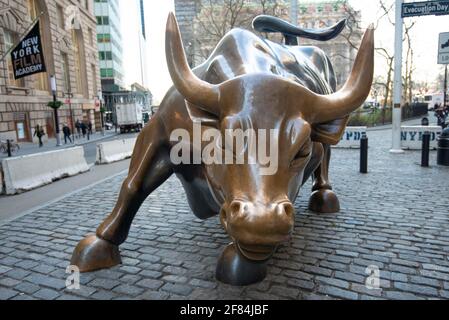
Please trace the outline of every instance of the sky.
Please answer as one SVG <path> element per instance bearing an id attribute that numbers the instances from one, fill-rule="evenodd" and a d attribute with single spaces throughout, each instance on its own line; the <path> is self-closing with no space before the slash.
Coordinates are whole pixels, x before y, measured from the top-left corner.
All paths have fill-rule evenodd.
<path id="1" fill-rule="evenodd" d="M 144 0 L 147 28 L 147 71 L 149 75 L 149 87 L 157 102 L 161 101 L 172 84 L 166 65 L 165 54 L 165 24 L 169 12 L 174 10 L 173 0 Z M 415 52 L 416 69 L 415 74 L 415 80 L 424 81 L 432 83 L 443 69 L 437 63 L 438 35 L 442 32 L 449 32 L 449 16 L 409 18 L 406 22 L 416 21 L 413 31 L 413 48 Z M 351 5 L 362 13 L 362 27 L 366 28 L 372 22 L 376 22 L 381 13 L 377 0 L 349 0 Z M 138 49 L 134 43 L 125 46 L 124 54 L 125 82 L 129 85 L 141 76 L 136 68 L 135 55 Z M 394 28 L 384 19 L 380 23 L 376 32 L 376 47 L 381 46 L 387 48 L 392 52 L 394 45 Z M 129 5 L 129 0 L 120 0 L 123 9 L 122 28 L 124 39 L 131 40 L 134 32 L 129 26 L 134 25 L 136 20 L 135 12 Z M 382 57 L 376 56 L 376 75 L 385 74 L 385 63 Z M 391 4 L 395 0 L 383 0 Z M 320 0 L 307 0 L 308 3 Z"/>

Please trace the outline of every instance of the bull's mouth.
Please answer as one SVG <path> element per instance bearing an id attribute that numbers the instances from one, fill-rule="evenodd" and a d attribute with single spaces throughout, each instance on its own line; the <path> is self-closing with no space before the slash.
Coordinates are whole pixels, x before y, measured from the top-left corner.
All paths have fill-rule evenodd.
<path id="1" fill-rule="evenodd" d="M 245 245 L 241 243 L 237 242 L 236 241 L 236 245 L 240 253 L 246 258 L 253 261 L 264 261 L 268 260 L 272 257 L 276 250 L 277 246 L 263 246 Z"/>

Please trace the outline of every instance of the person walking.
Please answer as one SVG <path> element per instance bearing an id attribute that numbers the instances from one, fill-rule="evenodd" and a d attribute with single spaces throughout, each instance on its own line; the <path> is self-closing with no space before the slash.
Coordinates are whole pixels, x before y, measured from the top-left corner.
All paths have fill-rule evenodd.
<path id="1" fill-rule="evenodd" d="M 80 139 L 81 135 L 81 124 L 79 120 L 78 118 L 75 124 L 75 126 L 77 133 L 77 138 Z"/>
<path id="2" fill-rule="evenodd" d="M 91 136 L 93 132 L 92 131 L 92 124 L 89 120 L 88 125 L 88 140 L 90 140 L 90 136 Z"/>
<path id="3" fill-rule="evenodd" d="M 83 138 L 85 138 L 87 131 L 87 127 L 85 123 L 83 121 L 80 125 L 81 130 Z"/>
<path id="4" fill-rule="evenodd" d="M 39 148 L 41 148 L 43 147 L 43 143 L 42 138 L 45 134 L 45 133 L 42 127 L 38 124 L 37 124 L 35 128 L 35 131 L 33 137 L 37 137 L 39 141 Z"/>
<path id="5" fill-rule="evenodd" d="M 67 124 L 64 124 L 63 128 L 64 140 L 66 145 L 67 143 L 67 139 L 69 140 L 71 144 L 73 143 L 71 137 L 71 131 L 69 127 L 68 128 Z"/>

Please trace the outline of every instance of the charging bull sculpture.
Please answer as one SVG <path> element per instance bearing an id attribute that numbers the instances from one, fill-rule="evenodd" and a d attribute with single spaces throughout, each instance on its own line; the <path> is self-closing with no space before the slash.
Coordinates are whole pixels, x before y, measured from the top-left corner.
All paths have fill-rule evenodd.
<path id="1" fill-rule="evenodd" d="M 284 46 L 260 38 L 249 31 L 238 29 L 230 31 L 221 41 L 208 60 L 192 71 L 187 62 L 175 16 L 170 14 L 167 22 L 166 39 L 166 56 L 174 87 L 170 89 L 156 114 L 138 137 L 127 177 L 122 186 L 117 203 L 113 211 L 99 227 L 94 235 L 89 235 L 79 243 L 73 254 L 72 264 L 78 266 L 82 273 L 110 267 L 120 264 L 119 246 L 126 240 L 135 215 L 146 197 L 174 174 L 182 181 L 192 212 L 202 220 L 219 215 L 222 225 L 232 240 L 219 259 L 215 275 L 219 281 L 234 285 L 247 285 L 263 280 L 267 271 L 267 262 L 280 244 L 288 241 L 293 230 L 295 218 L 294 202 L 302 185 L 312 176 L 314 183 L 309 208 L 318 213 L 335 213 L 339 211 L 339 201 L 330 184 L 328 177 L 330 145 L 338 143 L 345 129 L 349 114 L 364 102 L 370 91 L 373 75 L 374 53 L 374 31 L 371 26 L 366 32 L 349 78 L 342 88 L 337 92 L 334 71 L 325 53 L 316 47 Z M 171 151 L 175 144 L 170 138 L 172 131 L 183 129 L 192 134 L 197 123 L 202 123 L 202 129 L 215 128 L 222 132 L 231 129 L 276 130 L 279 149 L 277 171 L 271 175 L 261 175 L 264 165 L 255 160 L 252 164 L 174 164 L 170 157 Z M 342 30 L 341 23 L 321 33 L 321 40 Z M 306 31 L 300 34 L 320 39 L 320 32 Z M 295 28 L 290 34 L 295 36 Z"/>

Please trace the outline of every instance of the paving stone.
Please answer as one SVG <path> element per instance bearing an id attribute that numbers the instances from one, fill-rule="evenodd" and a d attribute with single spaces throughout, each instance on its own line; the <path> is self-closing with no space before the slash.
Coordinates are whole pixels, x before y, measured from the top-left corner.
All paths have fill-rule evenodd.
<path id="1" fill-rule="evenodd" d="M 129 296 L 136 296 L 142 293 L 144 290 L 141 288 L 134 286 L 122 284 L 114 288 L 113 291 L 119 294 L 123 294 Z"/>
<path id="2" fill-rule="evenodd" d="M 399 300 L 422 300 L 425 298 L 420 298 L 420 297 L 411 293 L 400 291 L 387 291 L 385 294 L 388 299 Z"/>
<path id="3" fill-rule="evenodd" d="M 40 289 L 40 286 L 38 285 L 23 281 L 24 282 L 22 282 L 16 286 L 15 285 L 15 290 L 17 290 L 22 293 L 31 294 L 35 293 L 36 292 Z"/>
<path id="4" fill-rule="evenodd" d="M 33 294 L 33 296 L 39 299 L 46 300 L 53 300 L 60 296 L 60 293 L 54 290 L 49 289 L 45 288 L 42 288 Z"/>
<path id="5" fill-rule="evenodd" d="M 342 205 L 340 215 L 316 215 L 307 209 L 312 184 L 308 181 L 294 207 L 300 214 L 296 215 L 295 228 L 290 244 L 282 245 L 269 264 L 268 276 L 262 283 L 245 288 L 235 288 L 223 285 L 215 280 L 215 270 L 218 257 L 230 240 L 216 218 L 203 221 L 195 218 L 190 209 L 180 182 L 173 176 L 144 202 L 133 224 L 128 239 L 121 247 L 123 264 L 113 268 L 81 275 L 81 291 L 65 291 L 66 269 L 75 246 L 85 235 L 94 232 L 104 217 L 114 206 L 124 174 L 113 177 L 103 184 L 81 191 L 74 195 L 0 226 L 0 291 L 6 299 L 162 299 L 290 299 L 449 299 L 449 222 L 447 218 L 447 172 L 437 167 L 427 170 L 410 164 L 420 156 L 420 152 L 410 151 L 400 157 L 395 157 L 388 153 L 389 132 L 383 131 L 370 131 L 371 174 L 360 176 L 357 172 L 359 158 L 357 150 L 334 150 L 330 170 L 334 188 Z M 381 293 L 370 291 L 365 287 L 367 265 L 377 265 L 380 269 Z M 79 213 L 75 216 L 69 214 L 76 208 Z M 431 153 L 431 160 L 435 163 L 436 153 Z M 419 190 L 416 186 L 417 181 L 421 182 Z"/>
<path id="6" fill-rule="evenodd" d="M 181 284 L 177 284 L 167 283 L 162 288 L 163 291 L 165 291 L 176 294 L 180 295 L 185 296 L 189 295 L 193 290 L 191 286 Z"/>
<path id="7" fill-rule="evenodd" d="M 117 286 L 118 286 L 119 283 L 117 281 L 109 279 L 101 278 L 97 278 L 88 283 L 89 286 L 93 286 L 93 287 L 105 289 L 110 290 Z"/>
<path id="8" fill-rule="evenodd" d="M 136 283 L 136 285 L 144 288 L 149 289 L 156 290 L 160 288 L 164 283 L 165 282 L 157 280 L 149 279 L 144 279 Z"/>
<path id="9" fill-rule="evenodd" d="M 1 287 L 0 288 L 0 300 L 7 300 L 12 298 L 18 295 L 19 293 L 17 291 Z"/>
<path id="10" fill-rule="evenodd" d="M 405 291 L 414 293 L 419 295 L 434 296 L 438 296 L 438 291 L 434 288 L 426 286 L 407 283 L 395 282 L 394 285 L 395 288 L 398 289 Z"/>
<path id="11" fill-rule="evenodd" d="M 11 270 L 12 270 L 12 268 L 7 266 L 0 265 L 0 274 L 3 274 Z"/>
<path id="12" fill-rule="evenodd" d="M 328 278 L 319 276 L 315 278 L 317 282 L 318 282 L 321 284 L 329 285 L 345 289 L 348 289 L 349 287 L 349 282 L 346 281 L 333 278 Z"/>
<path id="13" fill-rule="evenodd" d="M 318 292 L 331 296 L 347 300 L 357 300 L 358 296 L 358 294 L 354 292 L 348 290 L 344 290 L 336 287 L 329 286 L 325 285 L 327 286 L 320 286 L 318 290 Z"/>
<path id="14" fill-rule="evenodd" d="M 44 286 L 58 290 L 64 289 L 66 286 L 65 281 L 64 281 L 47 276 L 38 274 L 32 274 L 25 278 L 25 280 L 35 284 Z"/>

